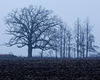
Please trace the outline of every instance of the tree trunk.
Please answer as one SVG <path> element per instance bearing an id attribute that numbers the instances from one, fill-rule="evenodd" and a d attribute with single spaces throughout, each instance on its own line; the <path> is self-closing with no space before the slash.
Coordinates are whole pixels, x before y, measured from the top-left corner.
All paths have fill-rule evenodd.
<path id="1" fill-rule="evenodd" d="M 43 58 L 43 49 L 41 53 L 41 58 Z"/>
<path id="2" fill-rule="evenodd" d="M 87 22 L 87 26 L 86 35 L 86 59 L 88 56 L 88 45 L 89 47 L 88 40 L 89 42 L 88 38 L 89 32 L 89 27 L 88 29 L 89 25 Z"/>
<path id="3" fill-rule="evenodd" d="M 60 46 L 60 58 L 62 58 L 62 37 L 61 35 Z"/>
<path id="4" fill-rule="evenodd" d="M 85 55 L 85 50 L 83 50 L 83 59 L 85 56 L 84 53 Z"/>
<path id="5" fill-rule="evenodd" d="M 56 53 L 56 59 L 58 57 L 57 54 L 57 49 L 55 53 Z"/>
<path id="6" fill-rule="evenodd" d="M 88 56 L 88 42 L 87 40 L 86 52 L 86 59 Z"/>
<path id="7" fill-rule="evenodd" d="M 68 58 L 68 47 L 67 49 L 68 43 L 66 46 L 66 58 Z"/>
<path id="8" fill-rule="evenodd" d="M 77 58 L 79 58 L 79 44 L 77 40 Z"/>
<path id="9" fill-rule="evenodd" d="M 32 47 L 30 46 L 28 46 L 28 58 L 32 58 Z"/>
<path id="10" fill-rule="evenodd" d="M 63 53 L 63 28 L 62 30 L 63 27 L 61 25 L 60 30 L 60 58 L 64 57 L 63 56 L 62 51 Z"/>
<path id="11" fill-rule="evenodd" d="M 68 58 L 70 58 L 70 45 L 68 48 Z"/>
<path id="12" fill-rule="evenodd" d="M 76 58 L 75 49 L 73 50 L 74 52 L 74 58 Z"/>
<path id="13" fill-rule="evenodd" d="M 64 32 L 64 38 L 63 49 L 63 58 L 65 58 L 65 48 L 66 44 L 65 33 L 65 29 Z"/>
<path id="14" fill-rule="evenodd" d="M 70 47 L 71 43 L 71 38 L 69 34 L 68 37 L 68 58 L 70 58 L 70 54 L 71 46 Z"/>
<path id="15" fill-rule="evenodd" d="M 77 58 L 79 58 L 79 47 L 80 37 L 79 39 L 80 31 L 80 19 L 78 17 L 77 22 L 77 29 L 76 27 L 77 31 L 76 29 L 76 34 L 77 42 L 76 40 L 77 48 Z"/>

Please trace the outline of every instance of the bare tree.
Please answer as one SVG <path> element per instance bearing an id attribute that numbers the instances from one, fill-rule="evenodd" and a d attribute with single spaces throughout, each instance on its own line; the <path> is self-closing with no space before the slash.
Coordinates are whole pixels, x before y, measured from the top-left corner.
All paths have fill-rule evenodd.
<path id="1" fill-rule="evenodd" d="M 95 51 L 96 53 L 96 50 L 94 46 L 93 48 L 94 37 L 91 33 L 92 29 L 92 27 L 89 22 L 89 21 L 88 17 L 87 20 L 86 20 L 84 25 L 83 26 L 80 22 L 80 19 L 78 18 L 75 25 L 75 35 L 76 43 L 77 57 L 79 58 L 80 57 L 84 57 L 82 58 L 87 57 L 89 56 L 89 52 L 93 51 L 94 52 Z M 85 54 L 86 54 L 86 55 L 85 56 Z"/>
<path id="2" fill-rule="evenodd" d="M 88 51 L 89 47 L 88 49 L 88 44 L 89 38 L 88 40 L 89 36 L 89 23 L 87 19 L 86 26 L 86 57 L 88 57 Z"/>
<path id="3" fill-rule="evenodd" d="M 88 18 L 87 18 L 85 23 L 85 27 L 86 37 L 86 57 L 90 56 L 89 55 L 89 41 L 90 43 L 89 38 L 91 34 L 92 26 L 91 26 Z"/>
<path id="4" fill-rule="evenodd" d="M 37 44 L 38 48 L 42 50 L 41 54 L 40 52 L 41 56 L 42 59 L 43 55 L 43 51 L 49 50 L 50 48 L 50 50 L 54 50 L 56 55 L 55 55 L 57 59 L 57 57 L 59 49 L 59 44 L 60 46 L 59 41 L 60 43 L 59 34 L 59 30 L 58 32 L 59 25 L 57 28 L 57 26 L 54 28 L 50 28 L 43 33 L 42 38 L 43 39 L 45 40 L 41 41 Z"/>
<path id="5" fill-rule="evenodd" d="M 80 19 L 78 17 L 77 20 L 75 24 L 75 36 L 76 44 L 77 56 L 79 59 L 79 54 L 80 48 L 79 50 L 80 46 L 80 25 L 81 27 Z"/>
<path id="6" fill-rule="evenodd" d="M 66 50 L 65 52 L 66 48 L 65 50 L 66 46 L 66 27 L 64 28 L 63 37 L 63 58 L 65 58 L 65 54 Z"/>
<path id="7" fill-rule="evenodd" d="M 37 44 L 40 42 L 47 41 L 45 38 L 45 40 L 41 37 L 43 37 L 43 33 L 50 28 L 54 27 L 59 26 L 60 20 L 61 19 L 59 19 L 55 16 L 51 14 L 52 12 L 53 11 L 45 10 L 47 9 L 40 7 L 42 6 L 38 7 L 29 6 L 27 9 L 25 6 L 25 8 L 14 11 L 10 12 L 12 13 L 9 13 L 7 17 L 5 17 L 5 21 L 8 26 L 7 33 L 8 34 L 13 35 L 13 37 L 8 41 L 10 42 L 6 44 L 9 46 L 17 45 L 18 48 L 23 48 L 21 47 L 27 46 L 28 48 L 28 57 L 32 57 L 32 49 L 35 49 L 41 47 Z"/>
<path id="8" fill-rule="evenodd" d="M 88 45 L 89 51 L 90 52 L 97 53 L 97 49 L 99 49 L 99 47 L 95 45 L 94 46 L 95 39 L 93 34 L 90 34 L 88 39 L 89 39 Z"/>
<path id="9" fill-rule="evenodd" d="M 41 54 L 41 59 L 43 56 L 43 50 L 44 51 L 48 50 L 49 48 L 48 44 L 49 44 L 50 39 L 46 39 L 47 37 L 44 33 L 44 36 L 42 38 L 43 40 L 37 43 L 38 49 L 41 49 L 42 51 L 40 54 Z"/>
<path id="10" fill-rule="evenodd" d="M 55 29 L 54 29 L 49 32 L 51 35 L 50 37 L 49 35 L 50 39 L 50 43 L 49 46 L 50 44 L 50 49 L 54 50 L 55 52 L 56 59 L 58 56 L 58 54 L 60 50 L 60 39 L 59 30 L 60 32 L 59 27 Z"/>
<path id="11" fill-rule="evenodd" d="M 80 45 L 80 57 L 82 58 L 83 57 L 84 59 L 85 55 L 85 45 L 86 47 L 85 42 L 85 34 L 84 30 L 85 32 L 84 26 L 81 26 L 80 29 L 80 43 L 79 41 Z"/>
<path id="12" fill-rule="evenodd" d="M 69 30 L 67 34 L 68 40 L 68 58 L 72 57 L 71 56 L 71 35 L 72 35 L 70 31 Z"/>
<path id="13" fill-rule="evenodd" d="M 62 59 L 63 55 L 63 26 L 61 24 L 60 29 L 60 56 Z"/>
<path id="14" fill-rule="evenodd" d="M 63 33 L 63 58 L 67 57 L 68 48 L 67 50 L 68 46 L 68 37 L 69 39 L 68 35 L 69 31 L 68 28 L 70 27 L 65 24 L 64 26 Z"/>

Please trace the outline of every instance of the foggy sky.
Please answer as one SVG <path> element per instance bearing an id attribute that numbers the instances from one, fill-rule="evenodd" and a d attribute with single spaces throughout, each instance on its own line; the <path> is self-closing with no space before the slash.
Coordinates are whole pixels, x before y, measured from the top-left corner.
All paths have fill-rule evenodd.
<path id="1" fill-rule="evenodd" d="M 0 0 L 0 44 L 4 44 L 4 43 L 8 42 L 9 38 L 11 37 L 5 34 L 6 29 L 6 25 L 5 25 L 3 20 L 6 15 L 7 17 L 7 14 L 13 10 L 15 10 L 19 8 L 28 7 L 29 5 L 33 5 L 37 6 L 37 5 L 39 6 L 40 5 L 46 8 L 46 9 L 53 10 L 55 14 L 62 18 L 64 22 L 65 21 L 70 27 L 73 27 L 76 19 L 77 19 L 77 17 L 81 18 L 81 21 L 84 22 L 84 21 L 88 16 L 90 19 L 90 24 L 94 26 L 93 31 L 92 31 L 95 37 L 95 41 L 97 41 L 94 43 L 100 47 L 100 32 L 99 34 L 100 30 L 100 0 Z M 26 56 L 27 54 L 27 47 L 20 49 L 19 49 L 15 46 L 10 48 L 6 47 L 3 45 L 1 46 L 0 47 L 0 54 L 3 53 L 1 54 L 6 54 L 10 52 L 12 52 L 16 55 L 22 56 L 20 55 Z"/>

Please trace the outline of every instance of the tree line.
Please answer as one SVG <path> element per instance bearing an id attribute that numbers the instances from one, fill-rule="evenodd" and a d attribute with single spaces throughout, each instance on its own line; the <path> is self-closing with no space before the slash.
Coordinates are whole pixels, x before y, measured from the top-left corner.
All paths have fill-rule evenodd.
<path id="1" fill-rule="evenodd" d="M 9 13 L 5 18 L 5 24 L 7 24 L 7 31 L 6 29 L 7 34 L 9 34 L 13 36 L 9 41 L 10 42 L 6 43 L 6 46 L 10 47 L 14 45 L 17 45 L 18 48 L 23 48 L 21 47 L 27 46 L 28 48 L 28 57 L 30 58 L 32 57 L 33 49 L 40 49 L 41 51 L 41 57 L 43 57 L 43 55 L 44 51 L 49 50 L 53 50 L 54 54 L 55 52 L 55 57 L 66 58 L 72 58 L 70 57 L 80 58 L 89 57 L 89 53 L 94 52 L 96 52 L 96 48 L 98 48 L 99 47 L 94 45 L 95 38 L 93 34 L 92 33 L 92 27 L 93 27 L 90 23 L 88 17 L 83 24 L 80 19 L 81 18 L 77 18 L 76 22 L 75 20 L 74 28 L 72 29 L 61 19 L 57 16 L 53 14 L 53 11 L 49 10 L 46 9 L 40 6 L 39 7 L 30 5 L 31 6 L 20 9 L 15 10 Z"/>

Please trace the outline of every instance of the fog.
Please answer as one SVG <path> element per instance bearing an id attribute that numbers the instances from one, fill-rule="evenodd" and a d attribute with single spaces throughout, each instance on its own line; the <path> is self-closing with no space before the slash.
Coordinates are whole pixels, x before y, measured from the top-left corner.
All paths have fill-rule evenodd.
<path id="1" fill-rule="evenodd" d="M 46 8 L 46 9 L 54 11 L 54 15 L 55 14 L 57 15 L 71 27 L 73 27 L 76 19 L 77 19 L 78 16 L 82 21 L 83 22 L 88 17 L 90 20 L 90 24 L 94 26 L 92 31 L 95 37 L 95 44 L 99 46 L 100 48 L 100 41 L 99 34 L 100 26 L 99 28 L 100 24 L 100 0 L 58 0 L 60 1 L 56 0 L 28 0 L 30 1 L 26 0 L 0 0 L 0 54 L 3 53 L 1 54 L 6 54 L 10 52 L 11 52 L 16 55 L 21 56 L 26 56 L 27 54 L 27 47 L 25 47 L 21 49 L 19 49 L 15 46 L 10 48 L 11 47 L 7 47 L 4 45 L 3 44 L 9 41 L 10 37 L 9 35 L 5 34 L 7 28 L 5 24 L 3 19 L 4 19 L 5 16 L 7 16 L 7 14 L 13 10 L 20 9 L 18 8 L 28 7 L 29 5 L 38 6 L 40 5 Z"/>

